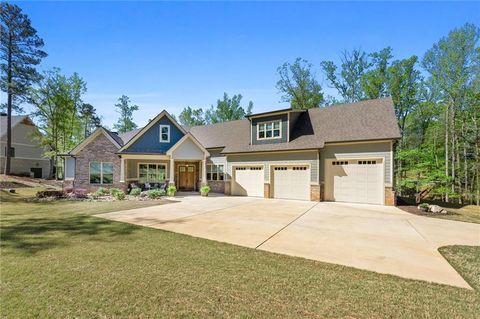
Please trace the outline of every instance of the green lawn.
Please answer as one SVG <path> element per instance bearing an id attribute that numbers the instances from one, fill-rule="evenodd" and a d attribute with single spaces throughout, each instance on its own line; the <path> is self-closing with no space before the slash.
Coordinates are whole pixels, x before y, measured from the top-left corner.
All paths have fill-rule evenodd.
<path id="1" fill-rule="evenodd" d="M 474 287 L 474 291 L 386 275 L 229 245 L 168 232 L 109 221 L 89 216 L 98 213 L 153 204 L 149 202 L 113 202 L 109 203 L 69 202 L 36 203 L 23 201 L 25 197 L 34 193 L 32 189 L 20 189 L 20 195 L 9 195 L 2 191 L 1 220 L 1 257 L 0 316 L 8 318 L 27 317 L 85 318 L 90 317 L 104 318 L 121 317 L 136 318 L 159 317 L 295 317 L 318 318 L 334 317 L 351 318 L 387 318 L 391 317 L 424 318 L 477 318 L 480 311 L 479 262 L 480 248 L 445 247 L 441 251 Z"/>

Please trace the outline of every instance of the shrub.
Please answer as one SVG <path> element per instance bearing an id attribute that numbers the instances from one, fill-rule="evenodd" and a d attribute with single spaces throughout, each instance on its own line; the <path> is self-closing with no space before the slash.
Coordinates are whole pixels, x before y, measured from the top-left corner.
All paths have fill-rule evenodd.
<path id="1" fill-rule="evenodd" d="M 152 189 L 154 190 L 149 190 L 147 193 L 148 198 L 153 199 L 155 199 L 160 198 L 160 197 L 165 195 L 165 191 L 162 189 Z"/>
<path id="2" fill-rule="evenodd" d="M 126 193 L 121 190 L 114 191 L 112 195 L 118 200 L 124 200 L 126 196 L 125 194 Z"/>
<path id="3" fill-rule="evenodd" d="M 135 196 L 139 196 L 141 193 L 141 189 L 137 187 L 133 188 L 130 191 L 130 195 Z"/>
<path id="4" fill-rule="evenodd" d="M 211 190 L 211 189 L 208 185 L 204 185 L 206 186 L 202 186 L 200 189 L 200 192 L 203 194 L 208 194 Z"/>
<path id="5" fill-rule="evenodd" d="M 167 191 L 167 195 L 170 196 L 174 196 L 177 191 L 177 190 L 175 186 L 171 185 L 172 186 L 168 186 Z"/>
<path id="6" fill-rule="evenodd" d="M 427 209 L 429 208 L 429 204 L 427 203 L 421 203 L 419 206 L 420 208 Z"/>
<path id="7" fill-rule="evenodd" d="M 100 196 L 104 196 L 109 194 L 110 193 L 108 189 L 103 187 L 101 187 L 97 189 L 96 193 Z"/>
<path id="8" fill-rule="evenodd" d="M 56 190 L 45 190 L 43 191 L 39 191 L 36 193 L 36 197 L 39 198 L 50 198 L 48 197 L 55 198 L 63 198 L 65 197 L 65 193 L 64 191 Z"/>
<path id="9" fill-rule="evenodd" d="M 123 192 L 121 189 L 117 188 L 111 188 L 109 192 L 110 192 L 111 195 L 115 197 L 116 193 Z"/>

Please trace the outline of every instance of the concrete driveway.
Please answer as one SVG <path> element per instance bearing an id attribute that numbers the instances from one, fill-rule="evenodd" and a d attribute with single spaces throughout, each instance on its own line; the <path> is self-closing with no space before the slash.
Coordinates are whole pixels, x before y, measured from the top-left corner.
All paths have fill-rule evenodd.
<path id="1" fill-rule="evenodd" d="M 480 245 L 480 225 L 422 217 L 409 214 L 394 207 L 354 204 L 347 204 L 323 202 L 319 203 L 302 201 L 238 197 L 214 196 L 206 198 L 198 196 L 179 196 L 176 203 L 97 215 L 103 218 L 166 230 L 198 237 L 279 253 L 354 267 L 362 269 L 467 288 L 471 288 L 440 254 L 437 249 L 446 245 Z"/>

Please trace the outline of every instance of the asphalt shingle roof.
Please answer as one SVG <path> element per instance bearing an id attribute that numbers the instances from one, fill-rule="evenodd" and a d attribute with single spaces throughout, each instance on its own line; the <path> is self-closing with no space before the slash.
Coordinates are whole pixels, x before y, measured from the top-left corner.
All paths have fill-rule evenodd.
<path id="1" fill-rule="evenodd" d="M 401 137 L 391 98 L 378 99 L 338 105 L 328 107 L 311 109 L 306 112 L 301 113 L 291 134 L 290 142 L 273 144 L 250 145 L 250 121 L 246 119 L 200 126 L 183 127 L 188 131 L 206 148 L 223 148 L 223 153 L 233 153 L 267 151 L 313 149 L 324 147 L 325 143 L 338 142 L 348 142 L 369 140 L 396 139 Z M 126 144 L 140 129 L 116 135 Z"/>

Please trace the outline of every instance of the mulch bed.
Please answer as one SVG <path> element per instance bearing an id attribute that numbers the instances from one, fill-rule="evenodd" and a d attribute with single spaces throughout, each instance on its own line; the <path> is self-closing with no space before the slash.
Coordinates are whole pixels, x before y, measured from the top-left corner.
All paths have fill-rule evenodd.
<path id="1" fill-rule="evenodd" d="M 422 216 L 439 216 L 452 215 L 456 215 L 458 214 L 447 210 L 449 212 L 447 213 L 439 213 L 425 212 L 418 209 L 417 206 L 407 205 L 402 205 L 400 204 L 396 207 L 406 212 L 417 215 Z"/>

